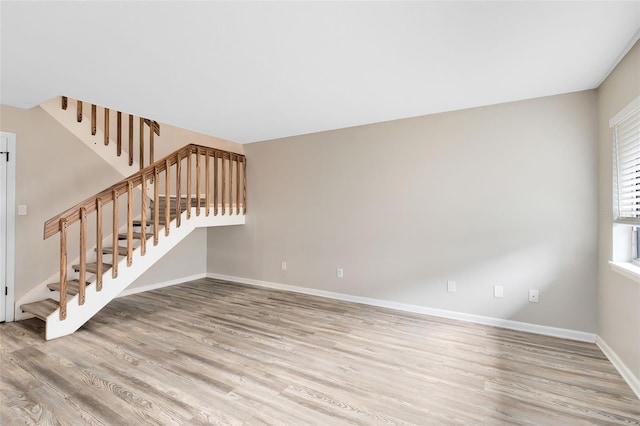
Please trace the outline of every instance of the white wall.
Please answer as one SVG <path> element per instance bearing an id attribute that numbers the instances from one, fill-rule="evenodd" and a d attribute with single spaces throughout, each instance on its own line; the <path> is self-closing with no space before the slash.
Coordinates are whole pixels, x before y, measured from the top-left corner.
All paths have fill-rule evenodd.
<path id="1" fill-rule="evenodd" d="M 597 122 L 597 99 L 595 90 L 383 123 L 245 145 L 248 162 L 248 215 L 245 227 L 208 229 L 208 272 L 310 288 L 588 332 L 596 332 Z M 540 289 L 540 304 L 527 303 L 527 290 Z M 492 298 L 492 285 L 504 285 L 504 299 Z M 446 293 L 446 280 L 457 280 L 458 292 Z M 345 279 L 336 278 L 336 267 L 344 267 Z M 288 271 L 281 271 L 282 260 L 288 261 Z"/>
<path id="2" fill-rule="evenodd" d="M 640 283 L 631 280 L 610 269 L 608 261 L 612 260 L 612 211 L 613 207 L 612 154 L 612 132 L 608 124 L 609 119 L 634 99 L 640 95 L 640 43 L 636 43 L 634 47 L 618 65 L 598 89 L 599 103 L 599 209 L 598 282 L 598 313 L 599 319 L 598 334 L 614 351 L 635 377 L 640 382 Z"/>

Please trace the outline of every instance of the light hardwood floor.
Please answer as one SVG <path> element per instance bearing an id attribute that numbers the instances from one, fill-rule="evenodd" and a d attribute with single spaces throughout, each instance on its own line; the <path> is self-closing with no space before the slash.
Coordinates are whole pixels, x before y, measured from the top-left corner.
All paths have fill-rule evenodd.
<path id="1" fill-rule="evenodd" d="M 309 296 L 205 279 L 114 300 L 75 334 L 45 343 L 42 322 L 35 320 L 0 325 L 1 359 L 1 424 L 120 425 L 165 424 L 264 425 L 363 425 L 518 424 L 529 425 L 640 424 L 640 402 L 595 344 L 589 344 Z"/>

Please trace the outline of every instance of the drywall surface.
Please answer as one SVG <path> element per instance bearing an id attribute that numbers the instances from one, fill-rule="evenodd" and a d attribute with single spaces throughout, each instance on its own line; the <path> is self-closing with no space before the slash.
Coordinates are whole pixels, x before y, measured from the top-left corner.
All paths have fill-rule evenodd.
<path id="1" fill-rule="evenodd" d="M 618 356 L 636 378 L 640 381 L 640 283 L 631 280 L 611 270 L 607 262 L 612 260 L 613 198 L 613 161 L 612 157 L 613 147 L 612 130 L 609 126 L 609 121 L 615 114 L 640 95 L 640 42 L 634 46 L 598 89 L 599 105 L 599 209 L 598 292 L 598 311 L 599 321 L 598 334 Z"/>
<path id="2" fill-rule="evenodd" d="M 207 264 L 208 272 L 492 317 L 589 332 L 596 332 L 597 142 L 597 98 L 595 90 L 568 94 L 244 145 L 248 166 L 248 211 L 246 226 L 208 229 Z M 528 289 L 539 289 L 540 301 L 536 304 L 528 302 Z M 493 285 L 504 286 L 504 298 L 493 298 Z M 448 280 L 456 281 L 457 292 L 446 292 Z M 344 268 L 344 278 L 337 278 L 336 268 Z M 281 269 L 281 261 L 287 261 L 287 271 Z"/>
<path id="3" fill-rule="evenodd" d="M 59 238 L 55 236 L 43 241 L 43 229 L 45 221 L 101 190 L 108 187 L 122 178 L 118 173 L 39 107 L 26 110 L 4 106 L 0 106 L 0 128 L 4 131 L 16 133 L 17 148 L 16 205 L 28 205 L 28 216 L 16 216 L 15 300 L 59 269 Z M 77 238 L 70 234 L 68 256 L 70 260 L 78 256 Z"/>
<path id="4" fill-rule="evenodd" d="M 205 273 L 206 269 L 206 260 L 207 228 L 196 228 L 193 232 L 165 255 L 160 262 L 156 263 L 139 278 L 126 289 L 129 291 L 139 287 L 155 285 L 166 282 L 172 282 L 183 278 Z"/>

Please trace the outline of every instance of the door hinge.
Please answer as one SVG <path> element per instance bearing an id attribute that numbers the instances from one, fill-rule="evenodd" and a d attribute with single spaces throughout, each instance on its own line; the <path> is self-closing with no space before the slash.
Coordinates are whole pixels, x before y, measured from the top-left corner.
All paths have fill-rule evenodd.
<path id="1" fill-rule="evenodd" d="M 8 294 L 8 287 L 5 286 L 5 296 L 9 295 Z"/>
<path id="2" fill-rule="evenodd" d="M 7 152 L 0 152 L 0 154 L 5 154 L 6 156 L 6 160 L 8 163 L 9 159 L 9 154 L 11 153 Z"/>

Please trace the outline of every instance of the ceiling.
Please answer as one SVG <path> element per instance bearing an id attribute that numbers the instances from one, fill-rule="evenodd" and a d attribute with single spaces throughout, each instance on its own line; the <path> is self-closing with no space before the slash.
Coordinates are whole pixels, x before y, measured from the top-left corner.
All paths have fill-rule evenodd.
<path id="1" fill-rule="evenodd" d="M 0 2 L 1 69 L 0 103 L 27 109 L 62 94 L 234 141 L 245 143 L 383 121 L 596 88 L 640 35 L 640 1 L 498 2 L 162 2 Z"/>

